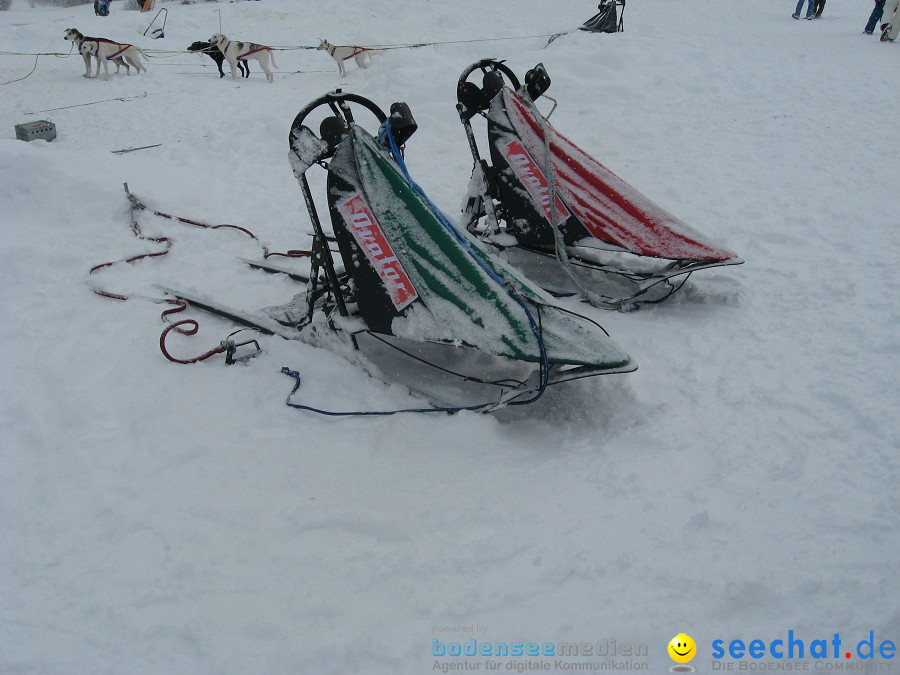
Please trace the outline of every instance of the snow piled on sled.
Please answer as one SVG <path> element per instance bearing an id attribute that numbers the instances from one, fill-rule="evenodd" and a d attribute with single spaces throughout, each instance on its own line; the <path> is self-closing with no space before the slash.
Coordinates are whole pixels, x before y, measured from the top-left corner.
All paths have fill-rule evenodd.
<path id="1" fill-rule="evenodd" d="M 421 302 L 410 305 L 405 315 L 393 320 L 392 333 L 409 339 L 459 341 L 493 354 L 535 362 L 541 359 L 539 344 L 523 307 L 507 293 L 506 284 L 532 303 L 533 320 L 541 326 L 541 340 L 550 362 L 620 368 L 628 364 L 630 358 L 594 324 L 564 313 L 540 290 L 506 270 L 491 269 L 488 255 L 476 249 L 478 243 L 468 242 L 474 252 L 470 255 L 444 227 L 424 199 L 414 192 L 401 172 L 365 131 L 352 127 L 352 144 L 346 142 L 337 152 L 332 169 L 351 179 L 348 171 L 339 165 L 354 160 L 354 169 L 359 172 L 358 192 L 365 195 L 402 266 L 411 277 Z M 489 269 L 494 276 L 502 275 L 502 281 L 488 274 Z"/>
<path id="2" fill-rule="evenodd" d="M 577 147 L 543 118 L 538 119 L 534 110 L 528 108 L 518 94 L 505 87 L 492 103 L 488 115 L 493 125 L 493 145 L 506 147 L 518 137 L 539 167 L 551 165 L 556 181 L 556 189 L 573 211 L 584 231 L 602 242 L 618 246 L 636 255 L 679 260 L 728 261 L 738 259 L 737 255 L 718 246 L 628 184 L 583 150 Z M 515 135 L 502 133 L 509 123 Z"/>
<path id="3" fill-rule="evenodd" d="M 5 52 L 66 51 L 65 28 L 127 40 L 147 49 L 180 49 L 217 31 L 219 9 L 226 35 L 270 44 L 457 42 L 413 50 L 389 50 L 339 81 L 333 61 L 317 50 L 279 52 L 273 85 L 252 64 L 249 81 L 220 80 L 213 62 L 198 54 L 151 60 L 148 75 L 86 81 L 80 58 L 41 57 L 31 76 L 0 90 L 0 673 L 238 673 L 434 673 L 433 638 L 464 643 L 462 628 L 484 627 L 489 640 L 647 644 L 650 673 L 668 672 L 667 642 L 681 631 L 698 641 L 697 672 L 712 672 L 711 640 L 826 639 L 900 641 L 898 471 L 900 223 L 896 214 L 898 137 L 887 128 L 896 118 L 897 48 L 861 33 L 872 2 L 830 0 L 817 21 L 793 21 L 791 3 L 699 0 L 628 2 L 626 32 L 603 36 L 576 30 L 545 47 L 546 39 L 468 42 L 577 28 L 597 5 L 521 0 L 514 9 L 473 1 L 394 0 L 387 11 L 348 0 L 162 3 L 171 10 L 163 41 L 141 36 L 151 18 L 113 1 L 110 17 L 94 18 L 92 7 L 44 8 L 17 0 L 0 17 L 0 44 Z M 487 55 L 505 59 L 518 74 L 543 61 L 553 79 L 554 126 L 658 204 L 743 255 L 746 265 L 697 274 L 668 302 L 625 315 L 563 301 L 601 322 L 640 364 L 640 371 L 552 387 L 539 403 L 496 415 L 331 419 L 304 415 L 282 405 L 293 382 L 279 372 L 285 364 L 302 372 L 299 400 L 325 407 L 367 409 L 423 403 L 402 387 L 385 385 L 327 351 L 263 336 L 265 353 L 243 366 L 168 364 L 158 352 L 160 306 L 138 300 L 118 304 L 90 293 L 87 271 L 94 264 L 151 249 L 132 237 L 122 182 L 150 206 L 203 221 L 246 225 L 275 250 L 309 247 L 308 222 L 285 152 L 290 122 L 304 104 L 339 85 L 384 104 L 407 100 L 420 127 L 407 148 L 407 166 L 446 214 L 456 214 L 471 170 L 471 158 L 454 104 L 461 69 Z M 154 298 L 156 283 L 197 289 L 251 308 L 286 302 L 298 291 L 296 281 L 248 269 L 234 258 L 258 256 L 258 246 L 235 232 L 209 233 L 147 215 L 142 227 L 177 240 L 168 257 L 105 270 L 93 282 Z M 215 344 L 234 327 L 199 315 L 201 332 L 171 345 L 189 356 Z M 49 117 L 58 127 L 53 143 L 14 141 L 14 124 Z M 26 76 L 36 57 L 1 55 L 0 83 Z M 112 150 L 160 143 L 159 147 L 119 155 Z"/>

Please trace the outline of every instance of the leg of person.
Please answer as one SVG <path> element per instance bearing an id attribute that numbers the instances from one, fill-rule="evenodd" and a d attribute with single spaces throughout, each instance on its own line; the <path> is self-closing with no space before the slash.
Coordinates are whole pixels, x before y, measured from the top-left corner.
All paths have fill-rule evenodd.
<path id="1" fill-rule="evenodd" d="M 894 41 L 900 31 L 900 16 L 897 16 L 898 5 L 900 7 L 900 0 L 886 0 L 884 10 L 882 28 L 883 26 L 882 40 Z M 884 26 L 890 26 L 886 31 Z"/>
<path id="2" fill-rule="evenodd" d="M 873 34 L 879 20 L 882 19 L 885 0 L 876 0 L 874 8 L 865 27 L 864 32 L 869 35 Z"/>
<path id="3" fill-rule="evenodd" d="M 826 1 L 827 0 L 816 0 L 815 5 L 815 17 L 817 18 L 821 17 Z"/>
<path id="4" fill-rule="evenodd" d="M 815 0 L 809 0 L 807 8 L 806 19 L 813 19 L 815 15 Z"/>
<path id="5" fill-rule="evenodd" d="M 798 0 L 798 2 L 795 11 L 792 15 L 793 18 L 798 19 L 800 18 L 801 11 L 805 0 Z"/>

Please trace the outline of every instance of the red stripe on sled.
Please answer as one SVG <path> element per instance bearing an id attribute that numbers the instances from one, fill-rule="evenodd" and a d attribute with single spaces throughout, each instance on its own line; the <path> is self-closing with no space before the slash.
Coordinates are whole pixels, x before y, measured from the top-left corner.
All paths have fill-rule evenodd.
<path id="1" fill-rule="evenodd" d="M 584 152 L 544 121 L 544 127 L 549 131 L 552 168 L 555 173 L 556 189 L 590 235 L 602 241 L 620 246 L 635 254 L 679 260 L 725 261 L 737 258 L 735 254 L 708 241 L 675 216 L 664 210 Z M 514 92 L 505 89 L 504 98 L 506 111 L 525 148 L 538 157 L 543 157 L 544 133 L 534 114 Z"/>

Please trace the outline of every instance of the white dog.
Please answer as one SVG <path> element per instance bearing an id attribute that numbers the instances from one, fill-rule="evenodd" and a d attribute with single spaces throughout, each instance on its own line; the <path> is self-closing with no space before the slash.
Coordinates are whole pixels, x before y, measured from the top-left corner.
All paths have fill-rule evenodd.
<path id="1" fill-rule="evenodd" d="M 230 66 L 232 79 L 236 79 L 237 61 L 245 61 L 249 59 L 256 59 L 266 76 L 267 82 L 273 82 L 274 77 L 269 68 L 269 63 L 277 68 L 274 58 L 274 54 L 271 48 L 260 44 L 236 41 L 232 41 L 222 34 L 215 34 L 209 40 L 210 44 L 216 46 L 224 55 Z"/>
<path id="2" fill-rule="evenodd" d="M 370 49 L 359 46 L 335 46 L 326 40 L 320 39 L 320 43 L 317 49 L 327 51 L 331 57 L 335 60 L 338 66 L 340 76 L 346 76 L 344 61 L 353 58 L 359 68 L 367 68 L 367 59 L 371 61 Z"/>
<path id="3" fill-rule="evenodd" d="M 91 55 L 83 53 L 81 49 L 85 40 L 96 41 L 108 41 L 104 38 L 86 37 L 75 28 L 70 28 L 65 31 L 64 40 L 74 42 L 78 50 L 82 54 L 85 67 L 85 72 L 84 77 L 90 78 L 91 64 Z M 118 73 L 123 65 L 126 69 L 126 74 L 130 74 L 130 66 L 121 56 L 113 59 L 116 64 L 116 73 Z"/>
<path id="4" fill-rule="evenodd" d="M 93 40 L 86 40 L 82 43 L 81 50 L 82 55 L 87 58 L 94 57 L 97 61 L 96 72 L 94 76 L 98 78 L 101 62 L 104 68 L 104 79 L 109 80 L 108 62 L 117 58 L 122 58 L 127 63 L 135 67 L 138 73 L 148 71 L 141 61 L 141 55 L 147 56 L 138 48 L 128 44 L 122 44 L 105 40 L 95 39 Z"/>

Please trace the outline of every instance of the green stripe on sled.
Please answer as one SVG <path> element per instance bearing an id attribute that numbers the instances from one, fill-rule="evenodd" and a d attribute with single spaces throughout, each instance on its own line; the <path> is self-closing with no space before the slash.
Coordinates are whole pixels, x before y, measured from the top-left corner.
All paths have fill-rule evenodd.
<path id="1" fill-rule="evenodd" d="M 566 313 L 554 305 L 549 296 L 514 273 L 464 233 L 476 252 L 470 253 L 446 229 L 424 199 L 411 188 L 397 166 L 365 131 L 353 126 L 353 145 L 362 191 L 396 255 L 411 278 L 421 301 L 410 306 L 403 316 L 394 320 L 392 328 L 395 335 L 415 339 L 460 341 L 494 354 L 531 362 L 540 362 L 539 345 L 524 310 L 496 280 L 492 279 L 473 257 L 477 255 L 527 302 L 534 319 L 538 322 L 550 363 L 595 366 L 619 370 L 630 365 L 630 358 L 595 325 Z"/>

